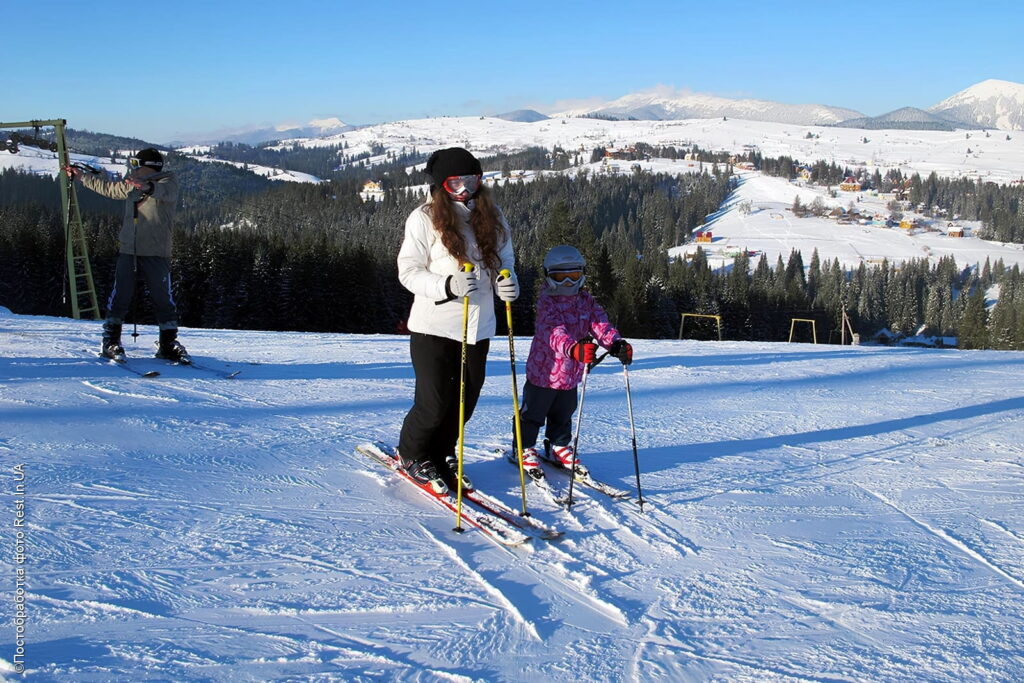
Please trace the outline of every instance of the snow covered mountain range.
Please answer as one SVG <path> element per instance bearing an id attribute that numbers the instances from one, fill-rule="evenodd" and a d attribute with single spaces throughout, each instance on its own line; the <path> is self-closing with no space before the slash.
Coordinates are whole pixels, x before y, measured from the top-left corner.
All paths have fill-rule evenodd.
<path id="1" fill-rule="evenodd" d="M 243 127 L 209 132 L 182 135 L 183 140 L 170 143 L 169 146 L 178 147 L 188 144 L 214 144 L 218 142 L 233 142 L 254 145 L 265 142 L 300 138 L 319 137 L 334 135 L 353 129 L 352 125 L 348 124 L 336 117 L 314 119 L 302 125 L 287 123 L 270 126 Z"/>
<path id="2" fill-rule="evenodd" d="M 906 128 L 921 122 L 926 129 L 951 129 L 961 127 L 1024 130 L 1024 84 L 1001 80 L 989 79 L 961 91 L 924 111 L 911 107 L 904 107 L 880 116 L 870 117 L 852 109 L 818 104 L 795 105 L 757 99 L 733 99 L 704 94 L 677 91 L 670 88 L 658 88 L 645 92 L 630 94 L 610 102 L 561 112 L 554 117 L 599 116 L 622 119 L 659 120 L 728 117 L 748 120 L 805 125 L 844 125 L 848 127 L 883 128 Z"/>
<path id="3" fill-rule="evenodd" d="M 603 105 L 560 112 L 556 117 L 569 117 L 595 115 L 624 119 L 655 120 L 672 120 L 696 118 L 714 118 L 724 116 L 749 120 L 808 125 L 817 125 L 838 123 L 844 120 L 864 116 L 860 112 L 850 109 L 814 104 L 794 105 L 755 99 L 733 99 L 698 93 L 680 92 L 665 88 L 658 88 L 652 91 L 630 94 Z"/>
<path id="4" fill-rule="evenodd" d="M 735 99 L 674 89 L 662 86 L 647 91 L 629 94 L 611 101 L 554 112 L 542 113 L 533 109 L 521 109 L 493 116 L 511 122 L 536 123 L 559 118 L 594 117 L 625 120 L 660 121 L 692 119 L 731 118 L 753 121 L 805 125 L 841 125 L 852 128 L 950 130 L 957 128 L 993 128 L 1024 131 L 1024 84 L 1001 80 L 989 79 L 961 91 L 926 110 L 912 107 L 904 107 L 888 113 L 872 117 L 851 108 L 819 104 L 790 104 L 760 99 Z M 288 123 L 271 126 L 257 126 L 182 135 L 168 145 L 176 147 L 225 141 L 255 144 L 270 141 L 333 136 L 358 128 L 335 117 L 313 120 L 303 125 Z"/>

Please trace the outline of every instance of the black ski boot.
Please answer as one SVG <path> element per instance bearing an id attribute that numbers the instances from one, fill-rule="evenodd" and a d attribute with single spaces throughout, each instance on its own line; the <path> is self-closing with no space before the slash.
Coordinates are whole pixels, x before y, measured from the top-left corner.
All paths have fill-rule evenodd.
<path id="1" fill-rule="evenodd" d="M 121 337 L 122 325 L 108 322 L 105 322 L 103 326 L 103 334 L 101 356 L 117 362 L 124 362 L 126 358 L 125 351 L 121 342 Z"/>
<path id="2" fill-rule="evenodd" d="M 403 467 L 410 477 L 419 484 L 432 490 L 439 495 L 445 495 L 448 491 L 448 487 L 437 471 L 433 463 L 428 460 L 409 463 L 407 466 L 403 461 Z"/>
<path id="3" fill-rule="evenodd" d="M 181 343 L 177 341 L 177 329 L 161 329 L 158 347 L 155 357 L 183 364 L 190 364 L 191 360 L 186 350 Z"/>
<path id="4" fill-rule="evenodd" d="M 458 469 L 458 460 L 456 455 L 453 454 L 446 456 L 445 463 L 449 474 L 444 478 L 451 488 L 456 488 Z M 462 480 L 462 491 L 470 491 L 474 489 L 471 481 L 465 473 L 465 469 L 463 469 Z"/>

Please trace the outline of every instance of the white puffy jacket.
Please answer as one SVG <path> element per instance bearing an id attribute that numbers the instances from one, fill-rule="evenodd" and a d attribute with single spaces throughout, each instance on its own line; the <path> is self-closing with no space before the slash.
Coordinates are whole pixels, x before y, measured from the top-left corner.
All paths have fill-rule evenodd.
<path id="1" fill-rule="evenodd" d="M 447 278 L 460 270 L 460 263 L 449 254 L 433 224 L 424 204 L 413 211 L 406 221 L 404 240 L 397 259 L 399 279 L 403 286 L 415 295 L 407 326 L 410 331 L 462 341 L 463 301 L 461 297 L 447 301 L 445 286 Z M 467 255 L 478 271 L 480 280 L 478 290 L 470 295 L 467 338 L 470 344 L 493 336 L 496 330 L 493 283 L 498 274 L 483 267 L 475 238 L 468 222 L 473 202 L 465 204 L 453 201 L 467 248 Z M 510 230 L 502 216 L 501 225 L 505 234 L 499 241 L 500 270 L 507 269 L 514 272 L 514 259 Z"/>

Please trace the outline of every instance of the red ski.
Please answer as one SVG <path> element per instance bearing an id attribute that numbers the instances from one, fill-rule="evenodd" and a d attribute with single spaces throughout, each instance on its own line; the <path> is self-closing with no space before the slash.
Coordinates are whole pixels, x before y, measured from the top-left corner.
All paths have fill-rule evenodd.
<path id="1" fill-rule="evenodd" d="M 514 547 L 530 541 L 531 537 L 499 515 L 463 504 L 461 511 L 461 519 L 481 531 L 500 544 Z M 451 493 L 439 494 L 409 477 L 391 451 L 378 444 L 366 443 L 356 446 L 356 452 L 366 456 L 402 478 L 436 503 L 455 513 L 458 509 L 457 499 Z M 464 500 L 471 500 L 467 496 Z"/>

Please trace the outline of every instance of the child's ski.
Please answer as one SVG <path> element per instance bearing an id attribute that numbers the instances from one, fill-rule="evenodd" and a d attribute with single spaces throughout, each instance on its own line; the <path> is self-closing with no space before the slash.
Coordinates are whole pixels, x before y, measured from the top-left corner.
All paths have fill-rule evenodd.
<path id="1" fill-rule="evenodd" d="M 562 508 L 566 507 L 568 494 L 564 491 L 556 489 L 551 483 L 546 476 L 534 477 L 529 472 L 525 472 L 526 480 L 530 481 L 533 487 L 542 493 L 548 501 Z M 518 470 L 519 466 L 518 457 L 513 451 L 503 448 L 497 448 L 496 452 L 500 453 L 504 459 L 510 463 Z"/>
<path id="2" fill-rule="evenodd" d="M 630 497 L 633 492 L 621 489 L 596 479 L 584 468 L 577 467 L 573 473 L 575 482 L 616 499 Z M 538 451 L 540 457 L 557 470 L 568 476 L 570 472 L 560 461 L 551 454 L 551 450 L 545 441 L 545 447 Z"/>

